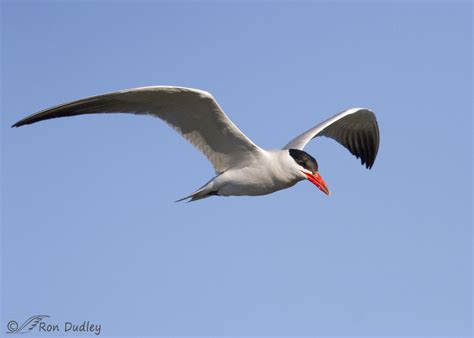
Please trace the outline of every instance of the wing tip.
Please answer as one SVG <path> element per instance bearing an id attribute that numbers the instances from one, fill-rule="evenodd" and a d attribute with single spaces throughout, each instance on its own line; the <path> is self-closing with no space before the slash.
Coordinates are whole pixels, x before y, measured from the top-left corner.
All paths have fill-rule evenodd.
<path id="1" fill-rule="evenodd" d="M 16 128 L 26 125 L 30 124 L 33 122 L 22 120 L 21 120 L 17 122 L 12 125 L 11 128 Z"/>
<path id="2" fill-rule="evenodd" d="M 11 124 L 11 128 L 16 128 L 29 124 L 34 123 L 34 121 L 30 120 L 31 115 L 30 117 L 27 117 L 18 121 L 12 125 Z"/>

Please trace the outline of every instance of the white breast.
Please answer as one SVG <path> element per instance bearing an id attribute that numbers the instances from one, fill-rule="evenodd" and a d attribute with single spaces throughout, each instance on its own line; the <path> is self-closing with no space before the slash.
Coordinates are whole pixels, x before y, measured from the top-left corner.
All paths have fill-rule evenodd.
<path id="1" fill-rule="evenodd" d="M 244 195 L 255 196 L 269 194 L 279 190 L 291 187 L 304 178 L 295 171 L 294 162 L 288 154 L 288 150 L 273 150 L 264 152 L 263 156 L 249 165 L 243 168 L 234 168 L 227 171 L 217 177 L 213 180 L 213 190 L 218 192 L 220 196 L 240 196 Z"/>

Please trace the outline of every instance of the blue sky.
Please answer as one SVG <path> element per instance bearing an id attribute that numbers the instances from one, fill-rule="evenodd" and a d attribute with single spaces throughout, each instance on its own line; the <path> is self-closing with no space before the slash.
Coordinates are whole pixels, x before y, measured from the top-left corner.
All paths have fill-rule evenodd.
<path id="1" fill-rule="evenodd" d="M 34 314 L 48 314 L 50 323 L 93 321 L 102 325 L 102 335 L 115 336 L 223 335 L 398 336 L 471 336 L 472 232 L 472 5 L 468 2 L 215 2 L 26 2 L 2 1 L 2 331 L 10 320 L 22 321 Z M 333 194 L 328 198 L 307 181 L 290 189 L 264 197 L 213 198 L 190 204 L 172 202 L 205 183 L 214 173 L 206 159 L 162 122 L 152 118 L 123 115 L 89 116 L 60 119 L 12 130 L 9 126 L 21 118 L 50 106 L 91 95 L 145 85 L 180 85 L 210 90 L 233 121 L 255 142 L 264 148 L 278 148 L 299 133 L 345 108 L 365 106 L 376 111 L 382 135 L 379 155 L 372 171 L 365 170 L 349 152 L 330 139 L 316 139 L 305 149 L 317 159 L 322 173 Z"/>

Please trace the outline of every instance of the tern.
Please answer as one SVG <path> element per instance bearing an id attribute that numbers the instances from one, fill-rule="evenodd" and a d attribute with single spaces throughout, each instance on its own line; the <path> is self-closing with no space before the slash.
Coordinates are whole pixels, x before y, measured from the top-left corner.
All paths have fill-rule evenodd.
<path id="1" fill-rule="evenodd" d="M 204 154 L 214 167 L 216 175 L 195 192 L 179 200 L 195 201 L 212 196 L 256 196 L 268 194 L 291 187 L 303 180 L 308 180 L 329 196 L 329 189 L 319 172 L 317 160 L 303 150 L 309 141 L 319 136 L 332 138 L 346 148 L 369 169 L 373 166 L 379 148 L 379 130 L 375 114 L 371 110 L 364 108 L 352 108 L 341 112 L 301 134 L 290 141 L 280 150 L 265 150 L 256 145 L 231 121 L 211 94 L 202 90 L 172 86 L 150 86 L 124 90 L 81 99 L 43 110 L 19 121 L 11 127 L 18 127 L 49 119 L 86 114 L 107 113 L 131 113 L 141 115 L 149 115 L 160 118 Z"/>

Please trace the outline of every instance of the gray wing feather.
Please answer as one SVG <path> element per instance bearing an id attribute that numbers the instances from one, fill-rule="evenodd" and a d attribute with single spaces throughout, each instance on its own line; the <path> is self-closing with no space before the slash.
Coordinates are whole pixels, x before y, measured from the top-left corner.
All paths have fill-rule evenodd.
<path id="1" fill-rule="evenodd" d="M 107 113 L 124 113 L 145 114 L 157 117 L 163 120 L 178 132 L 206 156 L 212 164 L 217 172 L 222 172 L 239 163 L 245 163 L 246 160 L 258 155 L 260 149 L 248 138 L 239 129 L 225 114 L 211 94 L 200 90 L 180 87 L 158 86 L 131 89 L 90 97 L 49 108 L 27 117 L 15 123 L 12 127 L 18 127 L 49 119 L 86 114 Z"/>

